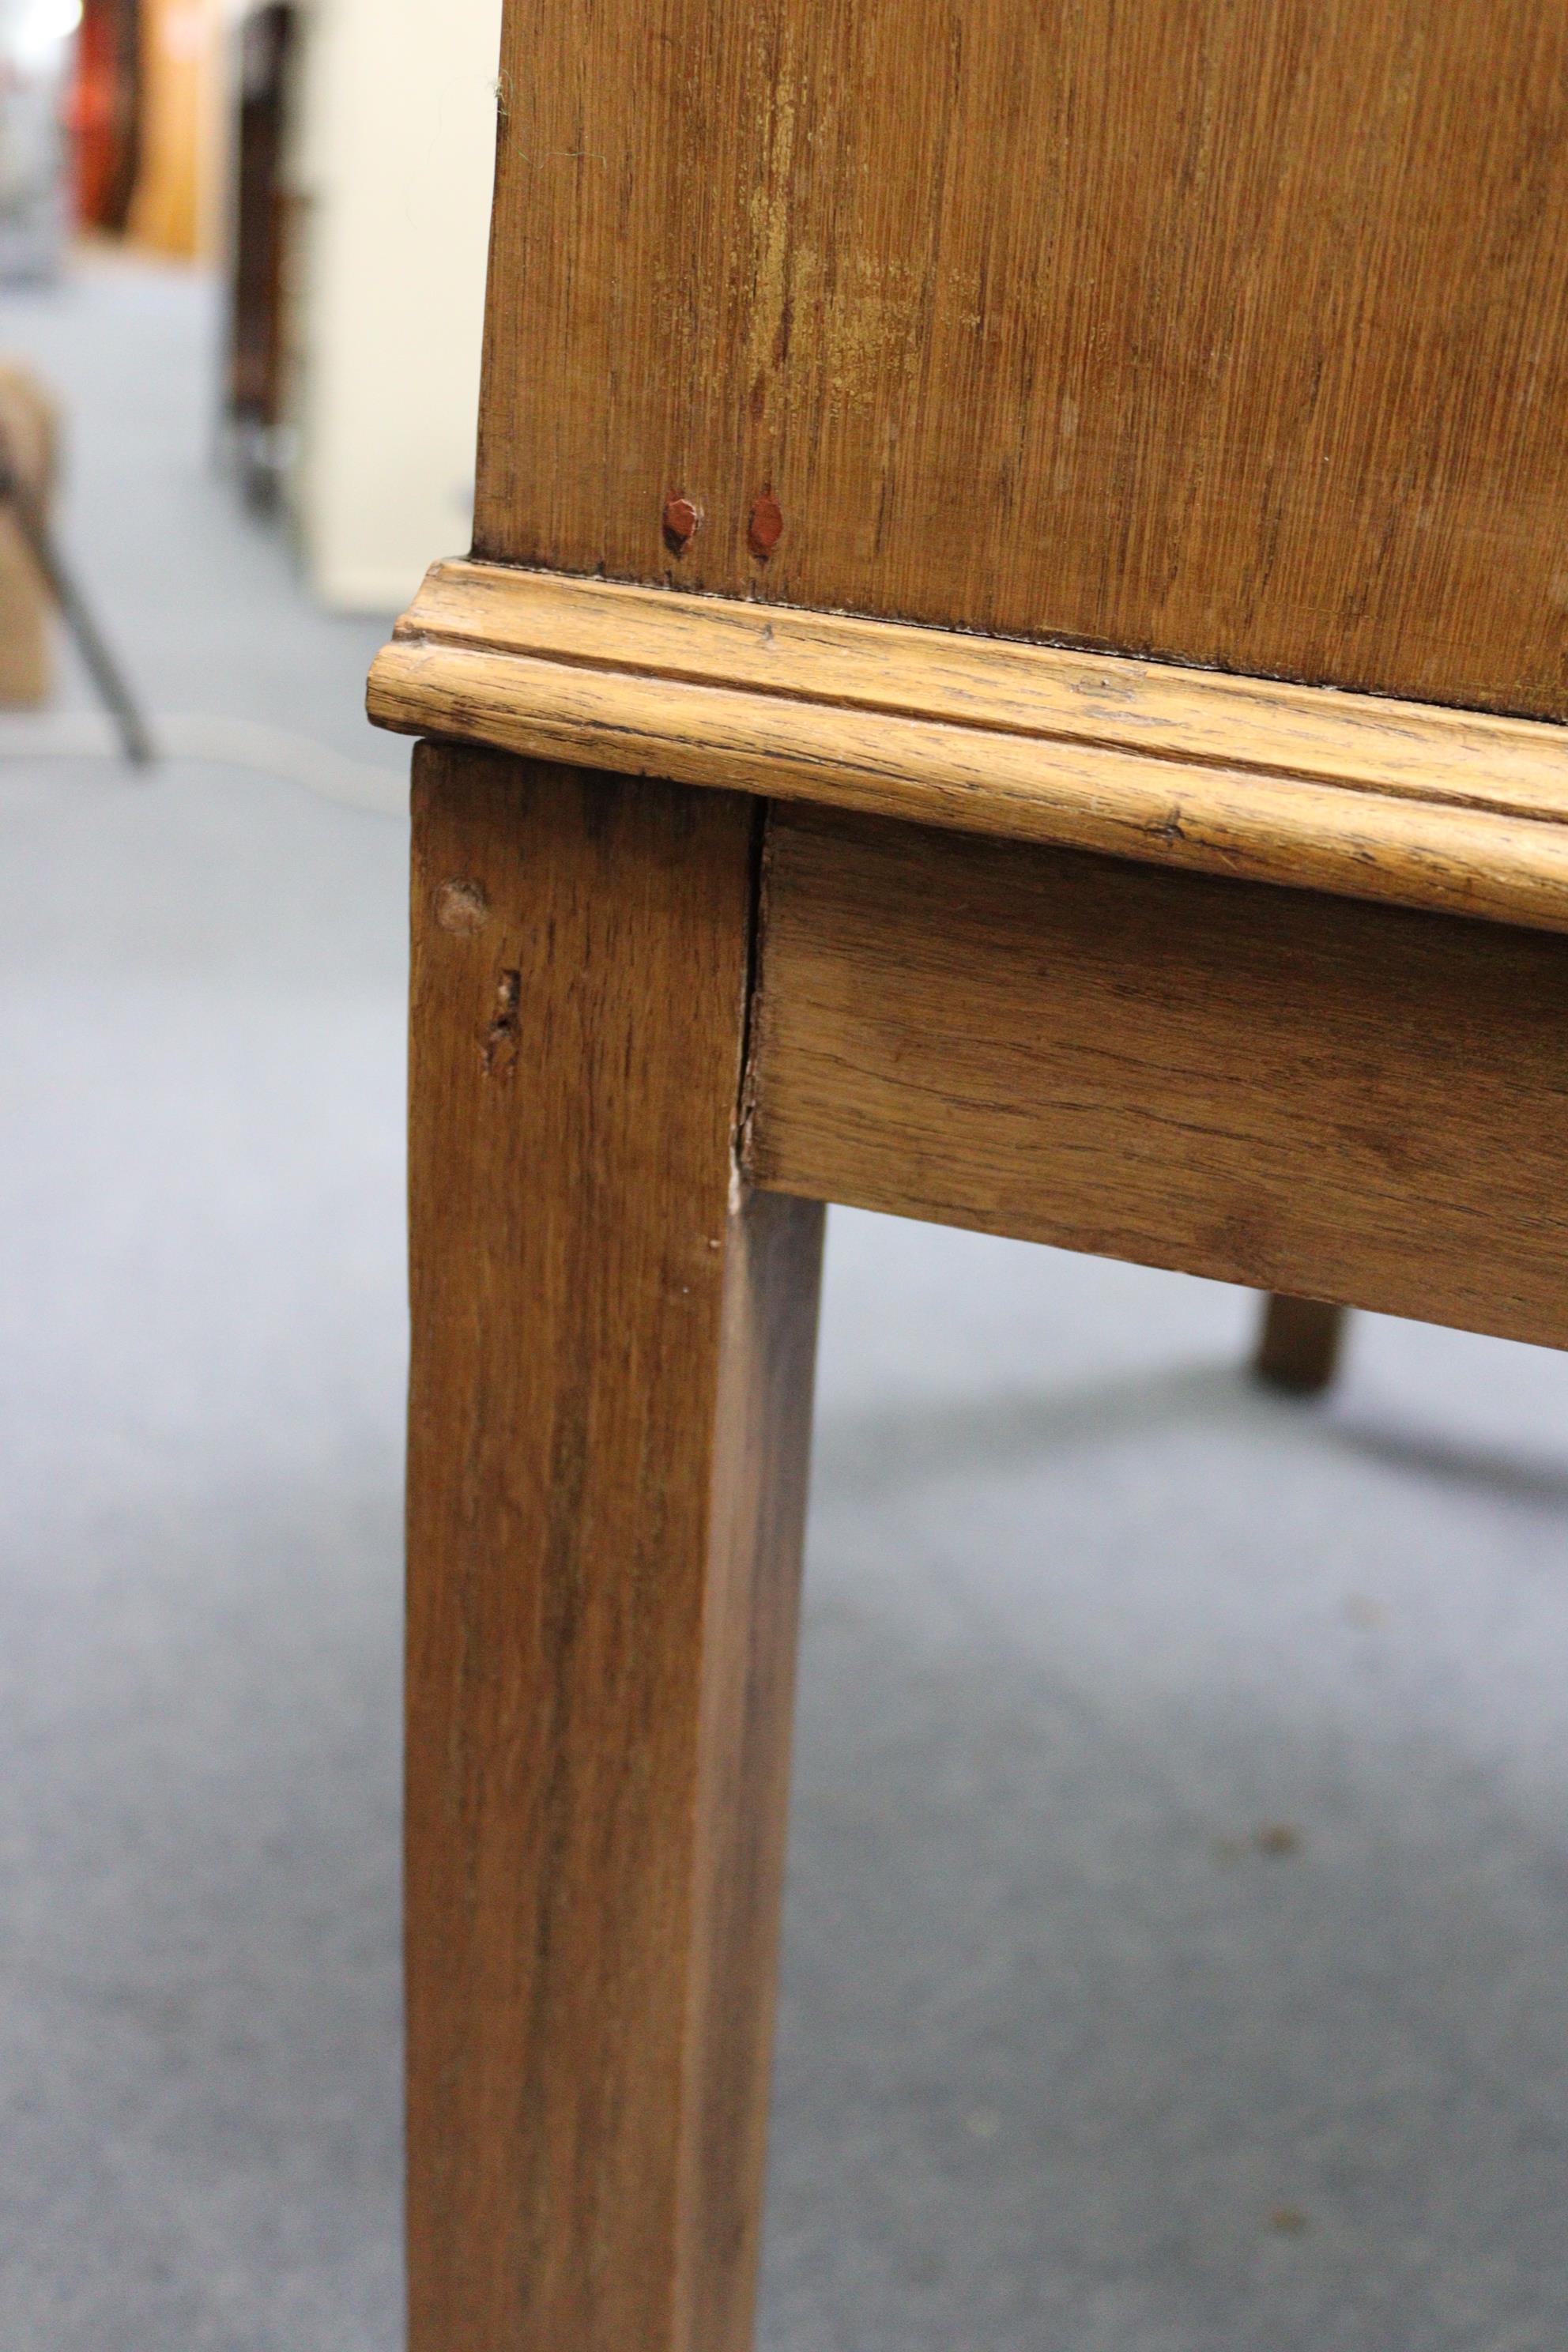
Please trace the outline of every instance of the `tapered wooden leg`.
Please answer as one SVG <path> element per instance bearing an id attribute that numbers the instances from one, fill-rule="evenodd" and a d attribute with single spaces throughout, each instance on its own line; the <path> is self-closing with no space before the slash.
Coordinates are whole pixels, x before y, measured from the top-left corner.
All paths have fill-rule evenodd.
<path id="1" fill-rule="evenodd" d="M 1332 1383 L 1338 1366 L 1346 1326 L 1346 1309 L 1317 1301 L 1274 1294 L 1266 1298 L 1253 1368 L 1258 1379 L 1282 1391 L 1298 1395 L 1320 1394 Z"/>
<path id="2" fill-rule="evenodd" d="M 413 1360 L 410 1438 L 406 1929 L 411 2352 L 742 2352 L 752 2335 L 821 1223 L 817 1205 L 745 1192 L 733 1162 L 753 910 L 756 809 L 738 798 L 426 746 L 416 755 L 412 1052 Z"/>

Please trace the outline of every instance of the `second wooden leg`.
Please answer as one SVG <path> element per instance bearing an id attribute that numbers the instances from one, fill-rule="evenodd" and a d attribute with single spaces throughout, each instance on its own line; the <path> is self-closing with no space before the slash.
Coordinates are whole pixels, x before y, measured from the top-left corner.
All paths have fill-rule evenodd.
<path id="1" fill-rule="evenodd" d="M 1345 1308 L 1321 1302 L 1277 1294 L 1268 1297 L 1263 1312 L 1253 1367 L 1258 1378 L 1274 1387 L 1297 1395 L 1320 1394 L 1331 1385 L 1338 1369 L 1347 1318 Z"/>
<path id="2" fill-rule="evenodd" d="M 412 1148 L 414 1353 L 410 1450 L 407 1825 L 411 2352 L 744 2352 L 756 2264 L 821 1215 L 817 1205 L 745 1192 L 732 1157 L 750 967 L 756 811 L 745 801 L 426 746 L 416 770 Z"/>

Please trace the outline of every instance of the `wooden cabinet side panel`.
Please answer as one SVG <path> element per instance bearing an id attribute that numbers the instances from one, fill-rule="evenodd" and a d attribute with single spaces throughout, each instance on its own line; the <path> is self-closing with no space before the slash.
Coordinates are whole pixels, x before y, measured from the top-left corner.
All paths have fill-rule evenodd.
<path id="1" fill-rule="evenodd" d="M 509 0 L 477 530 L 481 553 L 555 568 L 1020 635 L 1051 635 L 1189 662 L 1553 717 L 1568 711 L 1568 11 L 1546 0 Z"/>

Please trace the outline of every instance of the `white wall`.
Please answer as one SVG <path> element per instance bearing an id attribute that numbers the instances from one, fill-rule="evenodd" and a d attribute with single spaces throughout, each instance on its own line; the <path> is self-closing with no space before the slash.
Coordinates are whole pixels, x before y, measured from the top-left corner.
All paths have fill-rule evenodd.
<path id="1" fill-rule="evenodd" d="M 409 601 L 428 562 L 468 546 L 485 273 L 493 171 L 501 0 L 314 0 L 301 66 L 302 110 L 293 178 L 303 201 L 293 316 L 300 445 L 291 498 L 310 579 L 321 599 L 337 609 L 391 613 Z"/>

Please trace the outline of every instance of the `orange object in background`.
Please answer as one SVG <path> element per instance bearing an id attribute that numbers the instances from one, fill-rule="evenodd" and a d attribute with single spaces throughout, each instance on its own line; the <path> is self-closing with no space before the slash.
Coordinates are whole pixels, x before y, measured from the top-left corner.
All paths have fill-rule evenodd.
<path id="1" fill-rule="evenodd" d="M 127 236 L 137 245 L 179 258 L 210 257 L 220 243 L 222 0 L 84 0 L 69 110 L 75 150 L 76 213 L 82 227 Z"/>
<path id="2" fill-rule="evenodd" d="M 141 71 L 138 0 L 84 0 L 68 117 L 74 147 L 76 216 L 80 226 L 116 234 L 125 230 L 137 173 Z"/>
<path id="3" fill-rule="evenodd" d="M 216 0 L 141 0 L 141 156 L 128 226 L 134 242 L 176 257 L 192 258 L 212 253 L 216 244 L 220 131 L 219 71 L 221 17 Z"/>

